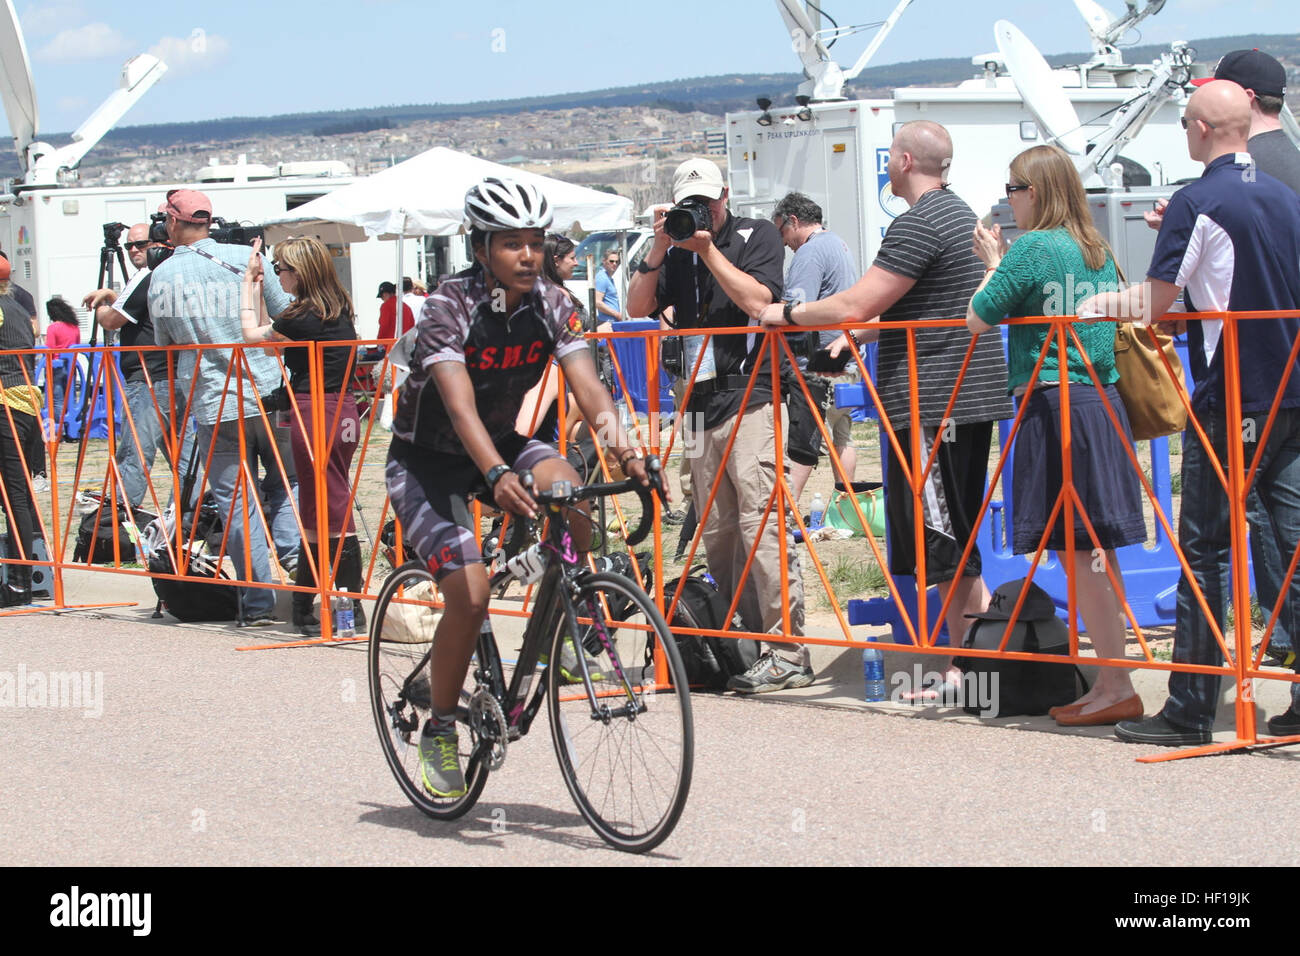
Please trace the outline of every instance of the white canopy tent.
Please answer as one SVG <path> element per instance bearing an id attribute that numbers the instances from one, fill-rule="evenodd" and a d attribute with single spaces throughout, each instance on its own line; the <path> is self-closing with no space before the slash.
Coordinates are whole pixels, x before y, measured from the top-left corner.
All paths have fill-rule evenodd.
<path id="1" fill-rule="evenodd" d="M 263 223 L 269 244 L 292 235 L 315 235 L 328 242 L 358 242 L 374 237 L 385 239 L 428 235 L 447 236 L 462 232 L 464 194 L 474 183 L 492 175 L 532 182 L 542 191 L 554 210 L 555 229 L 566 230 L 576 222 L 585 230 L 623 230 L 633 227 L 632 200 L 483 160 L 443 147 L 436 147 L 417 156 L 302 205 L 286 215 Z"/>

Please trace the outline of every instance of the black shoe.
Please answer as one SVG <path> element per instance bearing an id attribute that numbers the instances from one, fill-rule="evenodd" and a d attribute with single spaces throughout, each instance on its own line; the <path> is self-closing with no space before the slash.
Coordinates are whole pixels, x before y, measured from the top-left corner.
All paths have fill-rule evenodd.
<path id="1" fill-rule="evenodd" d="M 14 607 L 32 604 L 32 595 L 30 585 L 24 588 L 6 584 L 0 587 L 0 607 Z"/>
<path id="2" fill-rule="evenodd" d="M 1285 712 L 1268 720 L 1267 725 L 1269 732 L 1277 736 L 1285 736 L 1300 735 L 1300 715 L 1295 711 L 1294 705 Z"/>
<path id="3" fill-rule="evenodd" d="M 366 617 L 361 600 L 353 600 L 354 629 L 359 633 L 365 632 L 366 628 Z"/>
<path id="4" fill-rule="evenodd" d="M 1165 746 L 1189 746 L 1210 744 L 1212 737 L 1211 732 L 1184 727 L 1172 723 L 1161 713 L 1140 721 L 1119 721 L 1115 727 L 1115 736 L 1124 742 Z"/>
<path id="5" fill-rule="evenodd" d="M 257 628 L 268 627 L 280 623 L 280 620 L 271 613 L 247 616 L 238 626 L 249 628 Z"/>
<path id="6" fill-rule="evenodd" d="M 321 633 L 320 621 L 315 616 L 310 606 L 304 609 L 294 606 L 292 617 L 292 625 L 300 634 L 306 637 L 319 637 Z"/>

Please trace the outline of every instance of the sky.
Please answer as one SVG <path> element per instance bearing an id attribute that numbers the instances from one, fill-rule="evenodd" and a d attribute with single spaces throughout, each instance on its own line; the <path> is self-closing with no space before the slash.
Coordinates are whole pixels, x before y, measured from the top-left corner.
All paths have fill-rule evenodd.
<path id="1" fill-rule="evenodd" d="M 348 0 L 283 0 L 104 4 L 69 0 L 12 0 L 19 14 L 38 99 L 41 134 L 70 133 L 116 87 L 123 62 L 138 52 L 154 52 L 166 61 L 170 72 L 121 119 L 123 125 L 431 102 L 451 103 L 579 91 L 733 72 L 798 72 L 799 65 L 773 0 L 660 0 L 646 3 L 566 4 L 518 0 Z M 871 63 L 877 65 L 933 57 L 968 57 L 993 49 L 993 22 L 1000 16 L 1014 21 L 1045 54 L 1088 49 L 1088 36 L 1071 0 L 999 0 L 993 4 L 959 0 L 914 0 Z M 1300 33 L 1300 4 L 1292 0 L 1250 0 L 1250 20 L 1243 19 L 1240 0 L 1169 0 L 1163 11 L 1143 22 L 1131 39 L 1146 43 L 1243 33 Z M 884 20 L 897 0 L 824 0 L 822 6 L 842 25 Z M 874 30 L 841 40 L 832 52 L 845 68 L 858 58 Z M 1101 0 L 1102 6 L 1116 14 L 1124 8 L 1121 0 Z"/>

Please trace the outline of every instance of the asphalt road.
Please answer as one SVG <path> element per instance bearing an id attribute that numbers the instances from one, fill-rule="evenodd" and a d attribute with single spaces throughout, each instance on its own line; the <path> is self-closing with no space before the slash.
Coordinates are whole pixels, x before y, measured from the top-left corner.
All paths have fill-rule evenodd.
<path id="1" fill-rule="evenodd" d="M 405 801 L 382 759 L 368 708 L 364 651 L 360 645 L 240 652 L 236 647 L 291 639 L 284 633 L 152 621 L 144 606 L 103 612 L 46 613 L 0 619 L 0 857 L 6 865 L 106 865 L 627 864 L 630 858 L 606 847 L 578 815 L 559 776 L 544 715 L 492 778 L 476 810 L 455 823 L 432 822 Z M 822 651 L 820 683 L 780 700 L 695 696 L 696 768 L 689 802 L 676 832 L 644 863 L 748 865 L 900 864 L 1271 865 L 1300 863 L 1300 837 L 1291 825 L 1300 752 L 1293 748 L 1144 766 L 1133 758 L 1153 750 L 1123 745 L 1105 736 L 1056 733 L 1046 718 L 988 726 L 944 711 L 869 710 L 853 703 L 856 652 Z M 89 693 L 75 708 L 4 699 L 4 675 L 44 676 L 71 671 L 90 672 Z M 1150 712 L 1163 698 L 1148 680 L 1143 691 Z"/>

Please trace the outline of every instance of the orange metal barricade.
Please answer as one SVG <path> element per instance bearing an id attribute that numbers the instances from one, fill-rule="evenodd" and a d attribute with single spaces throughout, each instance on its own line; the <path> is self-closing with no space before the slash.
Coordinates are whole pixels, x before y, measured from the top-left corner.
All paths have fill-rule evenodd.
<path id="1" fill-rule="evenodd" d="M 1230 510 L 1233 562 L 1232 597 L 1236 620 L 1231 635 L 1218 626 L 1180 548 L 1175 549 L 1183 573 L 1191 582 L 1201 613 L 1205 614 L 1224 660 L 1218 665 L 1173 663 L 1156 659 L 1123 594 L 1122 572 L 1107 566 L 1106 572 L 1120 599 L 1142 655 L 1138 658 L 1104 659 L 1080 653 L 1076 592 L 1072 575 L 1068 585 L 1069 656 L 1063 659 L 1086 665 L 1216 674 L 1232 679 L 1237 687 L 1236 740 L 1142 760 L 1159 760 L 1299 739 L 1261 737 L 1256 727 L 1251 682 L 1254 678 L 1298 682 L 1297 675 L 1261 669 L 1261 660 L 1288 596 L 1285 583 L 1268 616 L 1262 647 L 1252 652 L 1249 586 L 1246 575 L 1246 494 L 1257 474 L 1262 450 L 1280 406 L 1280 390 L 1264 425 L 1253 460 L 1245 461 L 1240 443 L 1229 443 L 1228 462 L 1211 462 L 1224 486 Z M 919 520 L 913 530 L 917 559 L 917 614 L 902 614 L 903 627 L 914 643 L 902 646 L 854 635 L 815 541 L 811 540 L 785 476 L 785 426 L 776 414 L 774 428 L 776 479 L 755 539 L 750 542 L 737 593 L 729 596 L 728 622 L 735 614 L 768 521 L 776 523 L 781 568 L 785 568 L 790 518 L 804 535 L 806 552 L 833 611 L 839 635 L 791 633 L 789 581 L 782 571 L 783 628 L 780 634 L 747 633 L 728 626 L 716 631 L 682 627 L 673 629 L 686 633 L 854 648 L 904 649 L 911 653 L 946 655 L 952 651 L 936 644 L 953 596 L 950 592 L 932 629 L 929 615 L 923 526 Z M 244 419 L 271 430 L 274 426 L 253 383 L 245 355 L 249 347 L 280 353 L 284 348 L 309 348 L 312 383 L 310 453 L 316 465 L 311 475 L 298 475 L 299 483 L 313 481 L 318 503 L 315 549 L 305 549 L 298 559 L 310 562 L 323 608 L 321 638 L 259 645 L 263 647 L 309 646 L 333 641 L 330 600 L 339 594 L 334 578 L 343 545 L 330 554 L 325 463 L 340 436 L 340 407 L 327 422 L 323 386 L 324 342 L 246 346 L 167 346 L 174 376 L 186 351 L 200 355 L 215 350 L 231 352 L 223 401 L 243 406 L 246 396 L 256 405 L 257 415 Z M 376 403 L 363 421 L 352 466 L 348 508 L 374 516 L 371 553 L 363 572 L 363 597 L 371 598 L 378 590 L 379 532 L 392 512 L 386 493 L 377 496 L 362 486 L 367 467 L 382 469 L 384 444 L 375 462 L 375 411 L 380 396 L 391 401 L 396 373 L 386 354 L 373 368 Z M 853 354 L 862 382 L 879 415 L 882 432 L 900 463 L 910 491 L 918 504 L 927 478 L 937 461 L 938 446 L 922 457 L 914 330 L 948 325 L 965 328 L 958 318 L 949 323 L 920 322 L 890 323 L 890 332 L 907 334 L 909 373 L 911 377 L 909 447 L 903 448 L 860 355 Z M 62 575 L 65 570 L 90 566 L 66 559 L 69 539 L 75 537 L 76 495 L 61 503 L 56 441 L 48 446 L 53 522 L 40 524 L 49 545 L 55 608 L 69 608 Z M 1067 380 L 1061 382 L 1062 486 L 1048 522 L 1048 529 L 1063 514 L 1067 551 L 1076 544 L 1074 526 L 1076 513 L 1096 548 L 1096 533 L 1072 482 L 1069 425 L 1070 390 L 1084 386 Z M 1237 329 L 1238 322 L 1272 318 L 1286 313 L 1204 314 L 1198 318 L 1223 318 L 1228 434 L 1240 434 L 1242 424 Z M 250 533 L 271 534 L 270 523 L 257 493 L 257 475 L 248 467 L 242 427 L 240 435 L 241 464 L 230 511 L 242 522 L 247 500 L 250 521 L 241 529 L 244 568 L 252 567 Z M 650 411 L 646 425 L 636 419 L 632 437 L 667 461 L 684 439 L 684 417 L 680 408 L 667 439 L 661 442 L 658 375 L 647 375 Z M 155 403 L 154 412 L 171 425 L 164 439 L 171 467 L 166 473 L 166 486 L 158 482 L 159 466 L 149 475 L 147 498 L 160 512 L 166 499 L 179 500 L 181 488 L 183 429 Z M 113 455 L 120 441 L 140 442 L 133 410 L 122 409 L 122 425 L 110 431 L 100 507 L 110 506 L 120 497 L 121 477 Z M 743 407 L 760 374 L 769 376 L 774 396 L 784 393 L 778 367 L 782 358 L 798 369 L 783 332 L 765 332 L 764 363 L 751 375 Z M 652 552 L 654 601 L 671 621 L 685 583 L 665 594 L 661 525 L 656 512 Z M 1038 356 L 1031 379 L 1032 389 L 1051 349 L 1062 355 L 1068 343 L 1083 351 L 1069 318 L 1010 320 L 1021 323 L 1050 323 L 1054 328 Z M 105 356 L 92 387 L 92 396 L 103 392 L 111 423 L 123 383 L 111 349 L 81 349 Z M 720 474 L 710 488 L 695 488 L 700 524 L 689 547 L 686 568 L 694 562 L 719 489 Z M 831 435 L 802 377 L 797 384 L 811 407 L 836 478 L 850 485 Z M 1172 542 L 1177 540 L 1170 515 L 1165 514 L 1133 448 L 1127 454 L 1158 522 Z M 592 333 L 593 339 L 635 338 L 644 341 L 647 369 L 658 369 L 659 340 L 678 331 Z M 1004 458 L 992 466 L 984 502 L 961 562 L 968 560 L 1003 473 Z M 1000 650 L 962 650 L 964 656 L 1061 662 L 1061 656 L 1005 651 L 1005 638 Z M 176 560 L 174 578 L 186 578 L 189 549 L 178 526 L 168 546 Z M 86 443 L 83 438 L 71 484 L 75 490 L 88 480 Z M 528 588 L 518 608 L 493 608 L 493 613 L 524 618 L 530 614 L 534 589 Z M 616 386 L 628 408 L 632 407 L 624 371 L 611 348 Z M 199 498 L 209 482 L 216 435 L 200 468 Z M 124 567 L 119 553 L 110 567 L 94 566 L 95 571 L 146 576 L 149 572 Z M 251 585 L 279 590 L 303 590 L 284 580 L 265 582 L 238 580 L 229 585 Z M 868 533 L 866 548 L 880 569 L 889 566 L 879 543 Z M 973 353 L 973 338 L 947 407 L 950 414 Z M 702 347 L 689 374 L 682 408 L 688 403 L 704 351 Z M 754 334 L 754 327 L 697 332 L 705 343 L 715 334 Z M 561 451 L 567 438 L 568 409 L 562 399 L 559 408 Z M 1205 440 L 1203 428 L 1190 413 L 1190 398 L 1183 389 L 1182 399 L 1189 412 L 1189 429 Z M 308 430 L 296 399 L 289 412 L 292 427 Z M 620 501 L 612 501 L 618 528 L 632 525 Z M 902 597 L 888 572 L 883 577 L 891 598 L 902 608 Z M 1014 444 L 1024 415 L 1023 401 L 1012 423 L 1009 442 Z M 1286 579 L 1292 579 L 1300 562 L 1300 547 L 1289 556 Z M 180 400 L 187 417 L 194 404 L 193 382 Z M 855 496 L 847 498 L 864 528 L 869 524 Z M 351 382 L 357 361 L 355 348 L 377 343 L 356 342 L 346 378 Z M 277 479 L 288 483 L 284 461 L 276 449 Z M 292 504 L 298 537 L 306 539 L 298 505 Z M 395 548 L 399 565 L 403 557 L 401 529 L 395 528 Z M 1046 549 L 1047 535 L 1044 531 L 1028 576 Z M 7 562 L 34 565 L 33 555 L 20 554 Z M 1115 409 L 1104 403 L 1114 428 L 1120 428 Z M 220 550 L 225 555 L 231 530 L 227 522 Z M 1100 388 L 1099 378 L 1084 356 L 1094 388 Z M 644 584 L 642 569 L 633 555 L 634 575 Z M 546 373 L 560 375 L 559 395 L 564 396 L 563 375 L 556 367 Z M 605 478 L 609 478 L 609 464 L 601 455 L 599 463 Z M 31 353 L 47 363 L 48 382 L 48 353 L 37 349 Z M 735 439 L 734 429 L 722 461 L 731 454 Z M 1293 367 L 1300 349 L 1298 341 L 1290 359 Z M 113 507 L 114 550 L 118 520 Z M 45 409 L 49 415 L 53 397 L 45 396 Z M 852 323 L 824 328 L 863 328 Z M 1023 592 L 1012 615 L 1017 614 L 1026 596 Z M 0 613 L 31 613 L 32 608 Z"/>

